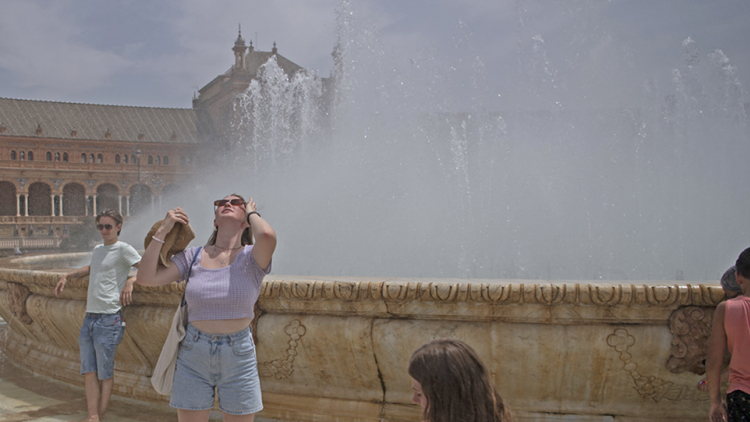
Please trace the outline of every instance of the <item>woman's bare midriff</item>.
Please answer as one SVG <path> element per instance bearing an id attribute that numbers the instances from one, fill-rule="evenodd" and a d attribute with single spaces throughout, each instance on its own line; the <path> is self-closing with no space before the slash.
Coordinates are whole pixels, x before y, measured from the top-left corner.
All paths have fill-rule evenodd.
<path id="1" fill-rule="evenodd" d="M 190 322 L 194 327 L 203 332 L 209 334 L 223 335 L 232 334 L 243 330 L 249 326 L 251 322 L 251 318 L 242 318 L 240 319 L 214 320 L 198 320 Z"/>

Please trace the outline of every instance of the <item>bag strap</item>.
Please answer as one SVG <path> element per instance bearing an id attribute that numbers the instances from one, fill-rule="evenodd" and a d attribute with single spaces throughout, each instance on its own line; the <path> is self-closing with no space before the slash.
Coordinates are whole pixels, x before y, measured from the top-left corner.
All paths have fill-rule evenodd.
<path id="1" fill-rule="evenodd" d="M 185 290 L 183 293 L 183 295 L 180 306 L 184 306 L 186 305 L 185 296 L 186 289 L 192 270 L 193 265 L 196 261 L 197 257 L 201 252 L 202 251 L 202 247 L 198 247 L 198 248 L 194 255 L 192 259 L 192 261 L 188 269 L 188 273 L 186 279 L 185 286 Z"/>

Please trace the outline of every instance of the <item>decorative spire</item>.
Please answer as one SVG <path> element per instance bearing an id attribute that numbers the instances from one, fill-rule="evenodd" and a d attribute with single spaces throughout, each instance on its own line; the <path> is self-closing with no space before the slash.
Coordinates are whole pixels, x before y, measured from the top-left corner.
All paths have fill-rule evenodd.
<path id="1" fill-rule="evenodd" d="M 273 44 L 272 54 L 277 54 L 277 49 L 275 40 Z"/>
<path id="2" fill-rule="evenodd" d="M 244 46 L 245 46 L 245 42 L 241 35 L 241 24 L 240 24 L 238 32 L 238 37 L 235 42 L 235 46 L 239 45 Z"/>
<path id="3" fill-rule="evenodd" d="M 232 49 L 234 51 L 235 59 L 235 69 L 243 69 L 245 66 L 245 52 L 247 49 L 245 42 L 241 35 L 241 24 L 238 33 L 238 37 Z"/>

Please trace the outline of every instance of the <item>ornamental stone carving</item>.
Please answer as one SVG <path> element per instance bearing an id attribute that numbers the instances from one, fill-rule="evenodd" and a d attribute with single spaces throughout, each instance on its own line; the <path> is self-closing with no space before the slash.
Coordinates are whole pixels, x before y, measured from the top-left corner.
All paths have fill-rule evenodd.
<path id="1" fill-rule="evenodd" d="M 705 361 L 708 351 L 708 342 L 710 337 L 714 308 L 693 306 L 677 308 L 669 319 L 669 326 L 673 337 L 672 341 L 671 356 L 667 363 L 667 368 L 674 373 L 691 372 L 701 375 L 705 374 Z"/>
<path id="2" fill-rule="evenodd" d="M 629 353 L 628 349 L 636 344 L 636 340 L 625 328 L 618 328 L 610 335 L 606 339 L 607 344 L 618 352 L 620 360 L 624 363 L 623 368 L 630 376 L 634 383 L 633 388 L 644 398 L 658 402 L 664 399 L 672 401 L 704 401 L 708 400 L 708 394 L 697 390 L 694 385 L 679 385 L 656 376 L 650 376 L 644 375 L 638 372 L 638 364 L 633 361 L 633 356 Z"/>
<path id="3" fill-rule="evenodd" d="M 263 362 L 258 364 L 259 374 L 262 377 L 273 377 L 277 379 L 285 379 L 290 377 L 294 371 L 293 363 L 297 354 L 297 349 L 301 337 L 305 335 L 306 329 L 299 320 L 293 320 L 285 327 L 285 332 L 289 337 L 289 347 L 286 351 L 287 357 L 276 359 L 269 362 Z"/>
<path id="4" fill-rule="evenodd" d="M 10 300 L 9 304 L 13 319 L 17 319 L 27 325 L 33 322 L 31 316 L 27 313 L 26 302 L 27 299 L 31 294 L 28 288 L 19 283 L 11 282 L 7 282 L 7 289 L 9 293 Z"/>
<path id="5" fill-rule="evenodd" d="M 262 289 L 261 297 L 303 300 L 333 299 L 359 301 L 412 301 L 498 303 L 522 303 L 548 305 L 563 303 L 600 306 L 631 305 L 643 305 L 669 307 L 686 305 L 705 306 L 715 306 L 724 297 L 720 289 L 711 289 L 707 286 L 624 284 L 604 285 L 571 283 L 567 284 L 482 283 L 464 281 L 452 283 L 447 282 L 401 281 L 330 281 L 308 280 L 278 280 L 267 280 Z"/>

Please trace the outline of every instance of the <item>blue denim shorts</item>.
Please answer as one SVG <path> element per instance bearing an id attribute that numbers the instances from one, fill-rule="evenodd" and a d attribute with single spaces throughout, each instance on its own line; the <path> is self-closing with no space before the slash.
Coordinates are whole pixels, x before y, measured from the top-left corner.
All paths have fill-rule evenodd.
<path id="1" fill-rule="evenodd" d="M 79 343 L 81 362 L 81 374 L 96 372 L 99 380 L 108 379 L 114 377 L 114 360 L 117 347 L 121 343 L 125 329 L 120 311 L 114 314 L 108 314 L 86 313 L 79 337 Z"/>
<path id="2" fill-rule="evenodd" d="M 227 414 L 238 415 L 254 414 L 263 409 L 262 399 L 255 352 L 255 348 L 249 328 L 231 335 L 211 335 L 201 331 L 189 324 L 186 331 L 186 335 L 180 345 L 170 404 L 174 408 L 189 410 L 207 410 L 213 407 L 216 391 L 218 395 L 220 409 Z"/>

